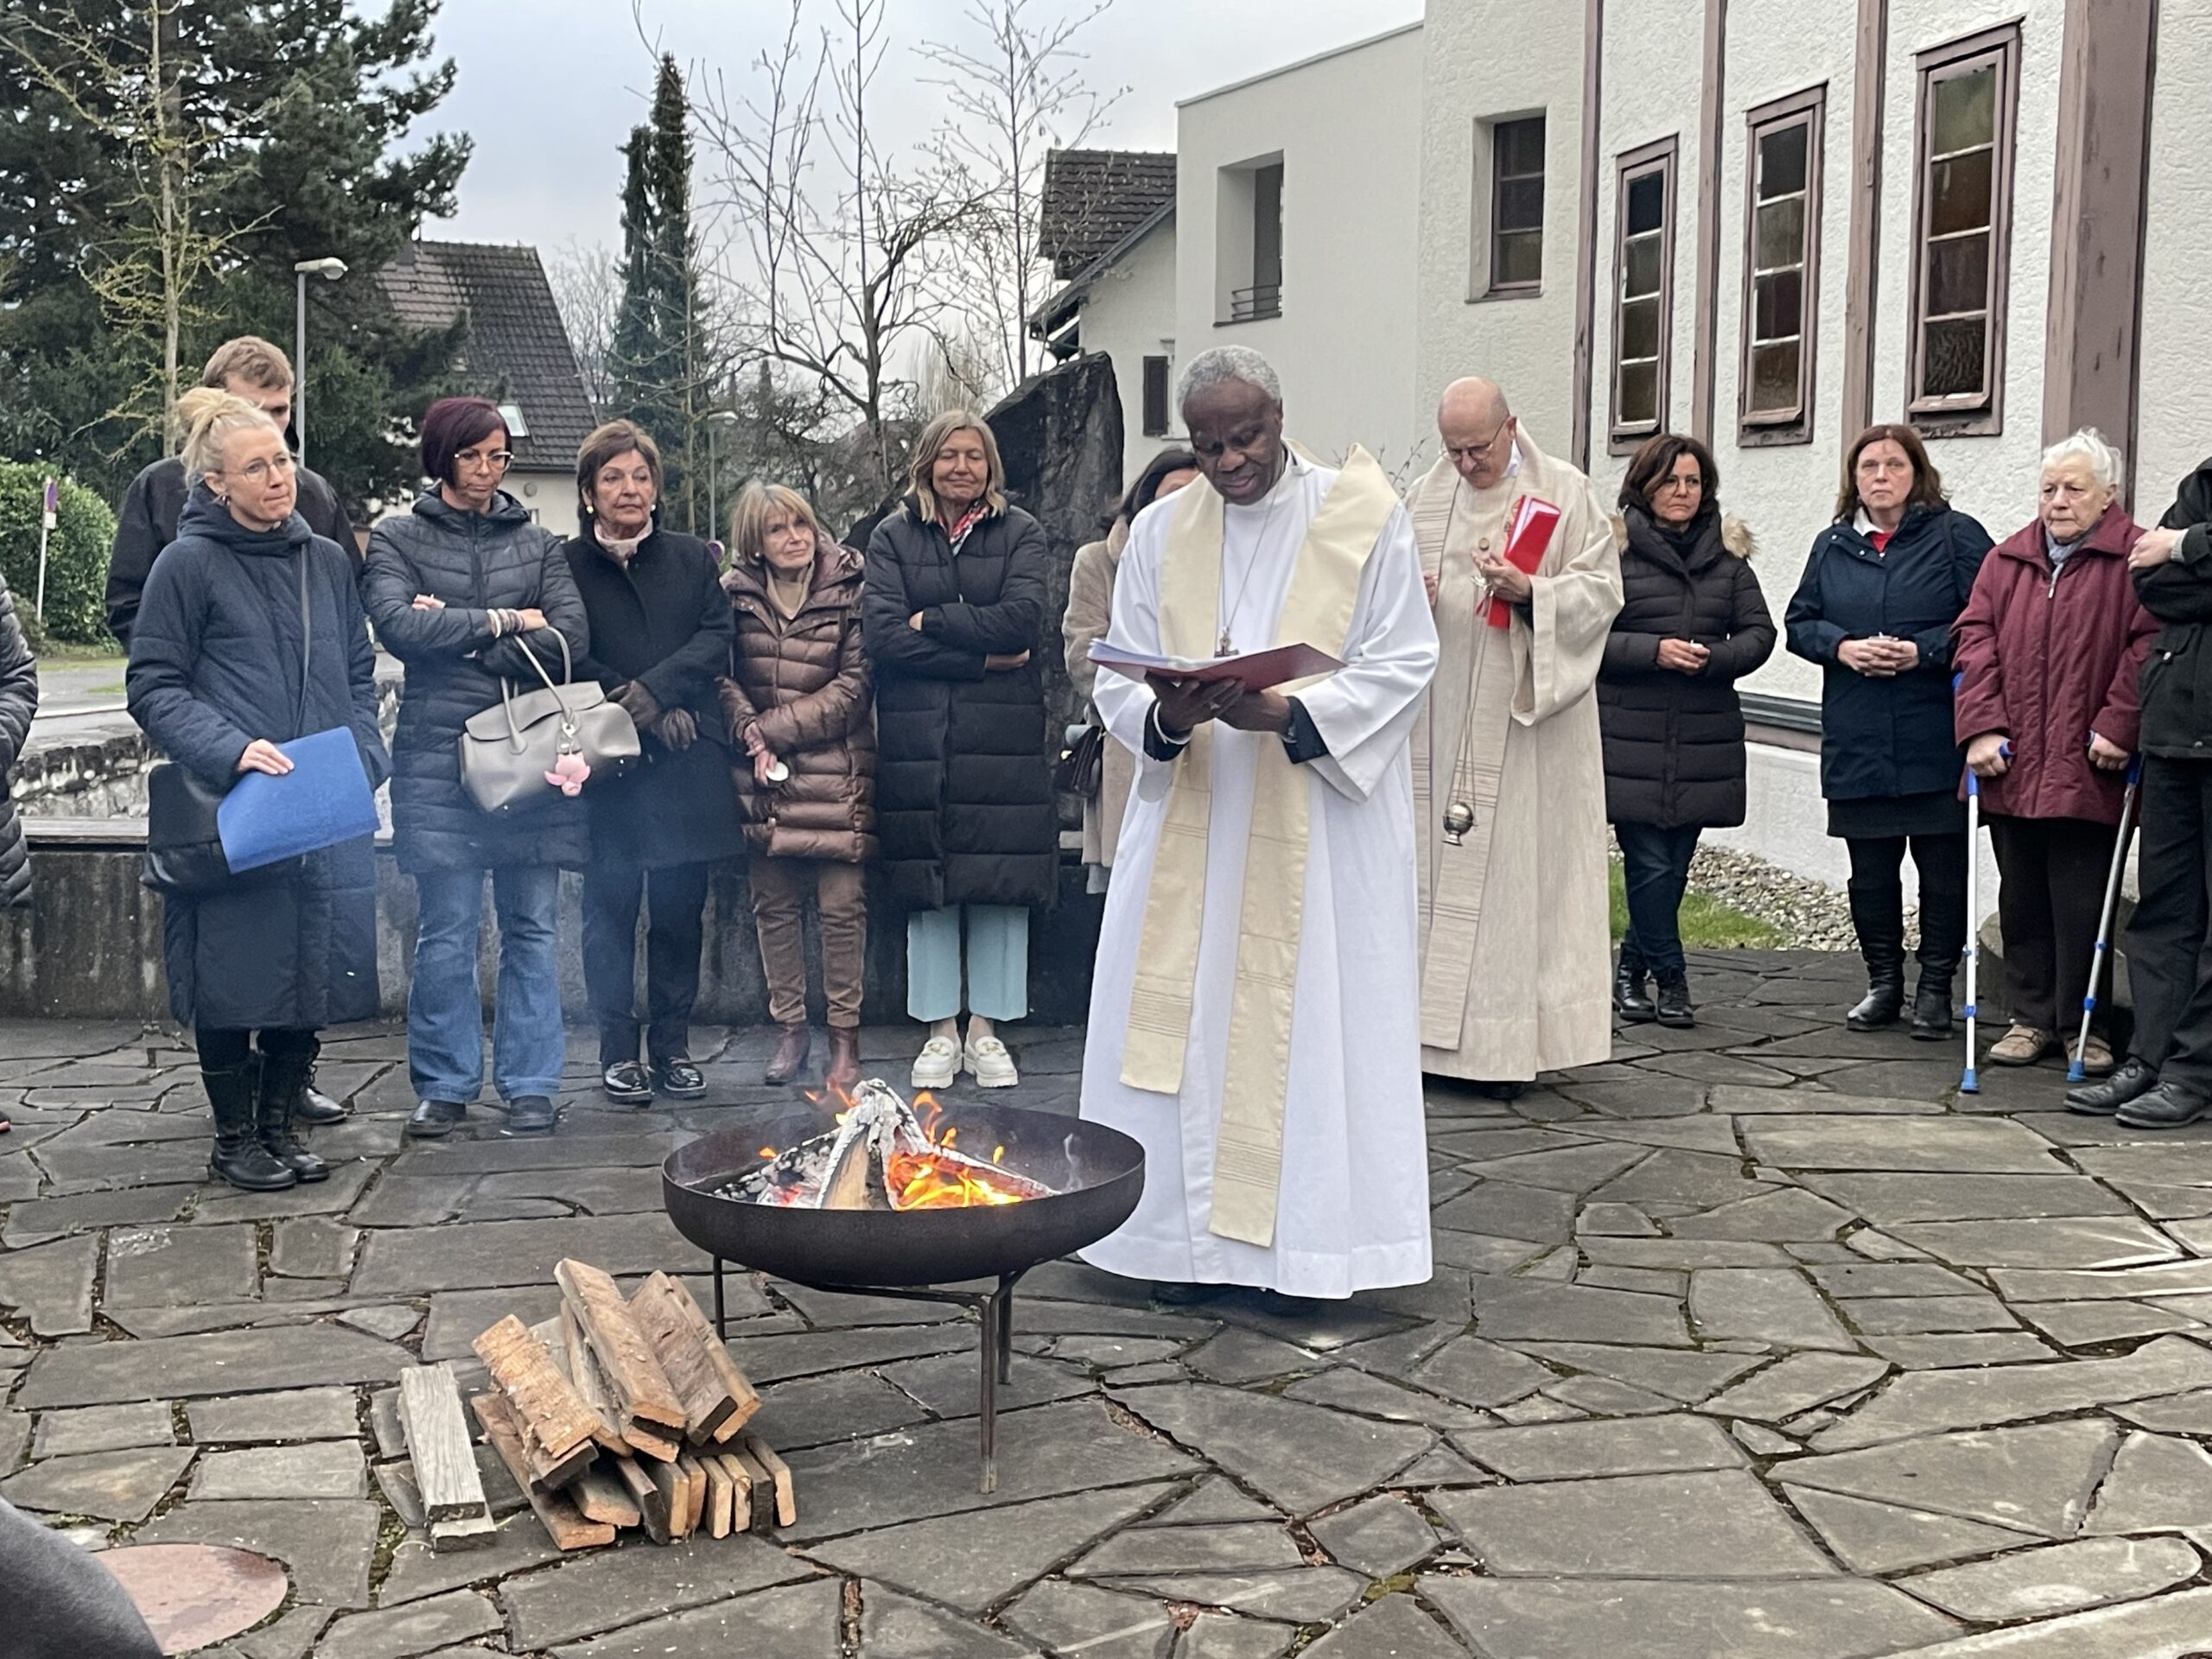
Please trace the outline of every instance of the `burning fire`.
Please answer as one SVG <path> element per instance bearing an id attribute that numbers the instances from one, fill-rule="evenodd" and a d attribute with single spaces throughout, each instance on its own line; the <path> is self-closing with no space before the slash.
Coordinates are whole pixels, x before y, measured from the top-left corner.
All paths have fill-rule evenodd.
<path id="1" fill-rule="evenodd" d="M 858 1098 L 840 1095 L 835 1130 L 780 1153 L 772 1146 L 760 1148 L 763 1167 L 747 1173 L 728 1189 L 728 1195 L 791 1206 L 918 1210 L 1007 1205 L 1047 1194 L 1047 1188 L 1002 1167 L 1005 1147 L 995 1147 L 988 1164 L 957 1148 L 958 1126 L 945 1123 L 943 1106 L 927 1090 L 917 1095 L 911 1109 L 882 1083 L 862 1084 Z M 853 1179 L 865 1166 L 868 1180 Z"/>

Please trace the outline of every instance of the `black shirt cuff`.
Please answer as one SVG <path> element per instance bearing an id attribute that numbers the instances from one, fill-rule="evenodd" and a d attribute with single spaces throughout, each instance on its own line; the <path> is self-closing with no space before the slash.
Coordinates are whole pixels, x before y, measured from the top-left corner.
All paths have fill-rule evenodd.
<path id="1" fill-rule="evenodd" d="M 1147 712 L 1143 728 L 1143 746 L 1147 757 L 1164 762 L 1173 761 L 1188 746 L 1189 739 L 1175 740 L 1166 736 L 1160 721 L 1159 707 L 1156 702 Z"/>
<path id="2" fill-rule="evenodd" d="M 1294 696 L 1288 699 L 1291 712 L 1289 728 L 1283 735 L 1282 740 L 1288 759 L 1294 764 L 1306 764 L 1327 755 L 1329 751 L 1326 742 L 1300 700 Z"/>

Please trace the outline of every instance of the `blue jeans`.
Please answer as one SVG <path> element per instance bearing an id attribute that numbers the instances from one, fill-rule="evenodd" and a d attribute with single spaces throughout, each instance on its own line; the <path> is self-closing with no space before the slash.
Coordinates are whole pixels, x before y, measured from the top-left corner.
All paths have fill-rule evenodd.
<path id="1" fill-rule="evenodd" d="M 416 877 L 420 918 L 408 1014 L 410 1082 L 418 1098 L 468 1103 L 475 1099 L 482 1083 L 485 1040 L 476 969 L 484 906 L 485 871 L 442 869 Z M 499 945 L 493 1064 L 493 1085 L 502 1100 L 556 1096 L 566 1056 L 558 979 L 558 870 L 551 867 L 501 867 L 491 872 Z"/>
<path id="2" fill-rule="evenodd" d="M 1699 826 L 1667 828 L 1622 822 L 1614 826 L 1624 859 L 1628 927 L 1621 946 L 1624 963 L 1647 969 L 1662 979 L 1685 974 L 1685 962 L 1679 929 L 1679 909 L 1687 887 L 1689 868 L 1701 833 Z"/>

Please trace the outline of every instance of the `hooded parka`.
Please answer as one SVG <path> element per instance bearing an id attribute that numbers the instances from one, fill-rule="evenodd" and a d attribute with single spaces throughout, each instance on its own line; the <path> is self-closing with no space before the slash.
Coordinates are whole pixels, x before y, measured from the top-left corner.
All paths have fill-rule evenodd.
<path id="1" fill-rule="evenodd" d="M 2181 484 L 2175 504 L 2160 520 L 2160 527 L 2186 531 L 2171 559 L 2135 576 L 2135 590 L 2143 605 L 2163 626 L 2153 645 L 2141 678 L 2141 749 L 2146 753 L 2173 760 L 2212 760 L 2212 644 L 2206 636 L 2212 621 L 2212 460 L 2205 461 Z"/>
<path id="2" fill-rule="evenodd" d="M 1953 625 L 1965 608 L 1992 539 L 1974 518 L 1949 506 L 1910 506 L 1883 550 L 1851 520 L 1834 522 L 1816 538 L 1785 618 L 1789 652 L 1823 668 L 1821 791 L 1829 802 L 1950 794 L 1961 782 L 1962 762 L 1955 735 L 1951 691 Z M 1912 643 L 1920 658 L 1915 669 L 1887 679 L 1862 675 L 1842 664 L 1837 652 L 1845 642 L 1885 635 Z"/>
<path id="3" fill-rule="evenodd" d="M 10 776 L 24 747 L 39 700 L 39 676 L 3 576 L 0 578 L 0 907 L 29 903 L 30 879 L 26 830 L 10 793 Z"/>
<path id="4" fill-rule="evenodd" d="M 1614 525 L 1621 547 L 1624 602 L 1606 642 L 1597 685 L 1609 821 L 1672 828 L 1735 826 L 1745 820 L 1745 728 L 1734 682 L 1760 667 L 1774 649 L 1777 633 L 1750 561 L 1753 541 L 1746 526 L 1709 508 L 1692 522 L 1682 544 L 1662 531 L 1647 511 L 1633 506 Z M 1672 638 L 1706 645 L 1710 654 L 1704 671 L 1693 676 L 1657 665 L 1658 644 Z"/>
<path id="5" fill-rule="evenodd" d="M 2132 753 L 2139 741 L 2139 682 L 2158 623 L 2139 604 L 2126 558 L 2143 532 L 2115 503 L 2061 566 L 2052 566 L 2042 524 L 2034 522 L 1998 546 L 1984 563 L 1955 631 L 1954 665 L 1962 677 L 1955 699 L 1955 735 L 1961 746 L 1986 733 L 2003 733 L 2012 747 L 2007 772 L 1979 784 L 1983 813 L 2030 818 L 2069 818 L 2116 825 L 2120 817 L 2126 774 L 2094 766 L 2087 752 L 2093 734 Z"/>
<path id="6" fill-rule="evenodd" d="M 943 525 L 925 518 L 912 495 L 874 531 L 868 550 L 863 607 L 864 639 L 878 693 L 877 806 L 883 859 L 894 899 L 906 911 L 971 904 L 1037 907 L 1051 905 L 1057 893 L 1058 814 L 1045 753 L 1046 711 L 1038 659 L 1047 601 L 1046 544 L 1043 528 L 1028 513 L 1010 506 L 976 523 L 956 555 Z M 986 670 L 988 656 L 1026 652 L 1031 658 L 1017 670 Z"/>
<path id="7" fill-rule="evenodd" d="M 240 754 L 257 738 L 280 743 L 334 728 L 350 728 L 372 787 L 388 776 L 389 761 L 378 725 L 373 657 L 350 556 L 312 531 L 297 512 L 272 532 L 249 531 L 200 485 L 187 501 L 175 540 L 151 569 L 134 627 L 126 683 L 130 711 L 158 750 L 212 786 L 226 789 L 237 781 Z M 365 836 L 252 873 L 216 893 L 165 896 L 164 956 L 173 1013 L 181 1023 L 205 1029 L 313 1028 L 373 1018 L 378 1008 L 372 838 Z M 302 634 L 302 565 L 305 564 L 310 634 Z M 311 637 L 303 690 L 303 641 Z"/>
<path id="8" fill-rule="evenodd" d="M 654 527 L 624 564 L 612 556 L 588 527 L 563 547 L 586 612 L 591 650 L 575 664 L 578 677 L 596 678 L 610 694 L 635 680 L 664 710 L 685 709 L 696 722 L 696 739 L 685 750 L 673 750 L 653 733 L 640 732 L 640 759 L 624 776 L 588 785 L 594 860 L 650 869 L 709 862 L 735 855 L 741 846 L 736 801 L 730 786 L 728 740 L 715 686 L 728 664 L 734 632 L 730 610 L 717 583 L 714 558 L 700 539 Z"/>
<path id="9" fill-rule="evenodd" d="M 861 621 L 862 556 L 849 548 L 828 543 L 817 550 L 810 588 L 796 615 L 786 620 L 772 603 L 758 563 L 737 561 L 721 579 L 737 629 L 731 674 L 721 682 L 721 707 L 731 734 L 729 764 L 744 817 L 746 838 L 757 855 L 861 864 L 874 861 L 878 850 L 874 783 L 876 744 Z M 791 770 L 788 781 L 769 787 L 759 784 L 743 740 L 744 728 L 756 723 L 769 750 Z"/>
<path id="10" fill-rule="evenodd" d="M 516 499 L 501 491 L 482 515 L 452 508 L 435 488 L 417 498 L 411 512 L 386 518 L 372 529 L 362 580 L 366 607 L 380 643 L 407 666 L 395 739 L 391 798 L 395 851 L 407 872 L 549 865 L 581 868 L 589 857 L 588 803 L 550 790 L 530 803 L 496 815 L 480 810 L 461 785 L 458 745 L 467 719 L 499 702 L 503 677 L 519 692 L 543 686 L 519 636 L 493 636 L 491 610 L 540 608 L 550 627 L 529 636 L 529 646 L 557 682 L 563 666 L 554 630 L 566 639 L 580 679 L 590 642 L 584 608 L 560 539 L 535 524 Z M 415 608 L 418 594 L 442 601 L 441 608 Z"/>

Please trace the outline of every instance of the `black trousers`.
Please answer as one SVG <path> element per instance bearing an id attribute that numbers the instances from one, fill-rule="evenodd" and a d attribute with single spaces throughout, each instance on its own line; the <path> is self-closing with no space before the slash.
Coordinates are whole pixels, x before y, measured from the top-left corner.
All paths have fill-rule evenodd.
<path id="1" fill-rule="evenodd" d="M 1902 865 L 1909 846 L 1918 879 L 1921 942 L 1917 955 L 1923 974 L 1934 972 L 1947 980 L 1962 957 L 1967 932 L 1967 838 L 1964 833 L 1847 838 L 1851 865 L 1850 887 L 1863 894 L 1880 894 L 1885 907 L 1902 912 Z"/>
<path id="2" fill-rule="evenodd" d="M 588 996 L 601 1033 L 601 1066 L 638 1058 L 641 1027 L 648 1058 L 656 1065 L 689 1057 L 689 1025 L 699 984 L 703 920 L 710 865 L 696 863 L 643 870 L 634 867 L 594 863 L 585 872 L 582 892 L 583 963 Z M 641 1023 L 635 1007 L 636 932 L 641 901 L 646 912 L 646 1019 Z"/>
<path id="3" fill-rule="evenodd" d="M 2212 762 L 2171 760 L 2146 756 L 2140 791 L 2139 898 L 2126 942 L 2135 1018 L 2133 1055 L 2166 1077 L 2202 1092 L 2212 1092 L 2212 952 L 2207 950 L 2208 892 L 2212 887 Z"/>
<path id="4" fill-rule="evenodd" d="M 1618 823 L 1614 827 L 1624 860 L 1624 886 L 1629 924 L 1622 944 L 1622 960 L 1631 966 L 1647 969 L 1663 978 L 1685 972 L 1685 957 L 1680 934 L 1679 912 L 1688 886 L 1689 869 L 1702 831 L 1698 825 L 1666 828 L 1635 823 Z"/>
<path id="5" fill-rule="evenodd" d="M 202 1068 L 222 1071 L 244 1064 L 250 1056 L 254 1033 L 248 1029 L 195 1027 L 194 1044 Z M 265 1054 L 312 1052 L 316 1045 L 316 1033 L 311 1029 L 264 1027 L 259 1033 L 260 1051 Z"/>
<path id="6" fill-rule="evenodd" d="M 2069 818 L 2033 819 L 1994 814 L 1988 823 L 2000 875 L 1999 909 L 2003 936 L 2010 1018 L 2015 1022 L 2071 1037 L 2077 1033 L 2118 827 Z M 2104 976 L 2101 970 L 2099 993 L 2101 1003 Z"/>

